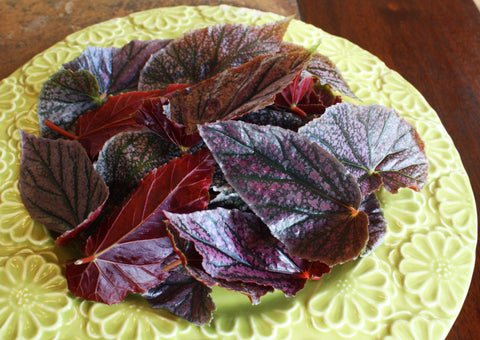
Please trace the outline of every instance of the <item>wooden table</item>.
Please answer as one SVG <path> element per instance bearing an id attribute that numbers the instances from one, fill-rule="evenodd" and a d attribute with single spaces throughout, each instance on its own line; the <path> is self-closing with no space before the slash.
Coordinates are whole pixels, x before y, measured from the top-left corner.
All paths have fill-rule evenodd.
<path id="1" fill-rule="evenodd" d="M 480 13 L 472 0 L 455 0 L 451 1 L 433 0 L 426 1 L 410 0 L 297 0 L 266 0 L 231 0 L 225 1 L 203 0 L 143 0 L 131 1 L 99 0 L 72 0 L 33 2 L 29 0 L 0 1 L 0 79 L 7 76 L 34 56 L 71 33 L 92 24 L 138 11 L 158 7 L 182 4 L 194 5 L 223 3 L 274 12 L 284 15 L 296 14 L 299 18 L 331 33 L 348 39 L 382 59 L 391 68 L 397 71 L 418 89 L 439 115 L 461 155 L 476 195 L 477 202 L 480 202 L 480 81 Z M 472 283 L 464 306 L 447 339 L 479 339 L 480 329 L 480 267 L 476 265 Z M 477 249 L 477 264 L 480 255 Z"/>

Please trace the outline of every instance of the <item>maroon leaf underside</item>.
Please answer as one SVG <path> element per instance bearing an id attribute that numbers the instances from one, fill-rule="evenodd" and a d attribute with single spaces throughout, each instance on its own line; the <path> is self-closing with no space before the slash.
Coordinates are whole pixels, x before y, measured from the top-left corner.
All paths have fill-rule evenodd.
<path id="1" fill-rule="evenodd" d="M 48 229 L 60 234 L 73 229 L 79 225 L 87 226 L 91 221 L 92 214 L 96 214 L 105 202 L 108 196 L 108 189 L 102 179 L 95 171 L 88 157 L 80 144 L 74 141 L 62 140 L 53 140 L 35 136 L 21 131 L 22 155 L 20 169 L 19 187 L 22 200 L 33 219 L 45 225 Z"/>
<path id="2" fill-rule="evenodd" d="M 226 120 L 259 110 L 273 103 L 276 94 L 284 89 L 304 67 L 310 58 L 310 53 L 306 51 L 283 54 L 278 54 L 271 56 L 261 56 L 237 68 L 226 70 L 214 78 L 210 78 L 182 91 L 178 91 L 171 95 L 170 100 L 171 119 L 176 122 L 185 126 L 188 134 L 196 131 L 197 125 L 218 120 Z"/>
<path id="3" fill-rule="evenodd" d="M 203 261 L 202 257 L 195 248 L 194 243 L 179 236 L 179 234 L 175 228 L 169 227 L 168 229 L 171 240 L 176 252 L 180 257 L 185 268 L 190 274 L 205 285 L 209 287 L 219 286 L 225 289 L 246 295 L 250 300 L 252 304 L 256 305 L 260 303 L 260 298 L 268 293 L 273 292 L 273 287 L 260 285 L 241 281 L 230 281 L 223 279 L 215 278 L 208 273 L 202 266 Z"/>
<path id="4" fill-rule="evenodd" d="M 414 127 L 401 117 L 394 110 L 378 105 L 358 106 L 348 103 L 343 103 L 329 107 L 323 116 L 313 121 L 299 129 L 299 133 L 307 137 L 324 148 L 341 161 L 357 180 L 362 190 L 363 196 L 376 190 L 383 184 L 387 190 L 393 193 L 397 192 L 400 187 L 409 187 L 419 191 L 425 184 L 428 171 L 428 162 L 424 150 L 424 145 Z"/>
<path id="5" fill-rule="evenodd" d="M 361 193 L 355 180 L 340 162 L 316 144 L 295 132 L 271 126 L 258 126 L 238 121 L 227 121 L 203 125 L 199 127 L 200 134 L 221 168 L 227 180 L 249 206 L 268 226 L 274 235 L 286 245 L 292 255 L 309 260 L 322 262 L 330 266 L 348 261 L 358 256 L 365 246 L 368 236 L 368 218 L 364 212 L 358 211 L 361 201 Z"/>
<path id="6" fill-rule="evenodd" d="M 215 309 L 215 305 L 210 295 L 211 289 L 190 275 L 182 266 L 181 269 L 172 271 L 167 279 L 159 285 L 149 290 L 144 296 L 153 308 L 163 308 L 184 319 L 195 324 L 200 325 L 206 324 L 210 322 L 212 318 L 212 313 Z"/>
<path id="7" fill-rule="evenodd" d="M 213 210 L 209 210 L 185 214 L 174 214 L 165 212 L 170 223 L 179 233 L 182 238 L 193 242 L 196 249 L 203 258 L 202 264 L 207 273 L 215 278 L 231 281 L 238 281 L 268 286 L 284 291 L 287 296 L 293 296 L 304 287 L 306 280 L 304 276 L 303 261 L 289 255 L 284 245 L 272 236 L 269 230 L 261 220 L 253 214 L 234 210 L 220 208 Z"/>
<path id="8" fill-rule="evenodd" d="M 162 99 L 151 99 L 145 101 L 142 105 L 136 112 L 134 116 L 136 122 L 146 127 L 157 134 L 161 137 L 171 142 L 180 147 L 190 147 L 202 140 L 197 132 L 190 134 L 186 132 L 185 126 L 174 122 L 165 115 L 163 107 L 164 103 Z"/>
<path id="9" fill-rule="evenodd" d="M 261 26 L 250 26 L 239 24 L 221 24 L 189 32 L 173 41 L 165 48 L 152 56 L 142 71 L 139 86 L 139 90 L 148 90 L 165 88 L 169 85 L 177 83 L 194 84 L 214 76 L 228 69 L 237 67 L 261 55 L 270 55 L 276 53 L 279 49 L 285 32 L 291 19 L 286 19 Z"/>
<path id="10" fill-rule="evenodd" d="M 143 293 L 162 282 L 169 275 L 163 269 L 175 261 L 176 256 L 164 225 L 164 211 L 183 212 L 190 212 L 203 209 L 208 205 L 208 189 L 213 171 L 213 160 L 208 152 L 201 151 L 193 155 L 186 155 L 154 170 L 146 176 L 137 189 L 112 216 L 98 228 L 95 234 L 87 240 L 85 251 L 87 257 L 67 265 L 66 271 L 68 286 L 74 295 L 87 299 L 111 304 L 121 302 L 128 292 Z"/>
<path id="11" fill-rule="evenodd" d="M 92 159 L 95 157 L 102 148 L 105 142 L 113 136 L 121 132 L 128 131 L 137 131 L 146 128 L 142 125 L 137 123 L 132 116 L 143 103 L 146 99 L 156 98 L 162 95 L 163 91 L 152 91 L 148 92 L 132 92 L 116 96 L 109 97 L 105 104 L 98 109 L 90 111 L 80 117 L 77 122 L 76 127 L 76 133 L 78 141 L 83 145 Z"/>

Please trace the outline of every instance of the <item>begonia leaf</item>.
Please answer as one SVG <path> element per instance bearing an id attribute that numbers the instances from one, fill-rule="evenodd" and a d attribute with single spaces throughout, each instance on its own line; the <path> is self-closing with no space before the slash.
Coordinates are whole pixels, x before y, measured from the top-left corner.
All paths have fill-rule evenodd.
<path id="1" fill-rule="evenodd" d="M 145 129 L 143 125 L 137 123 L 132 116 L 143 103 L 146 99 L 159 97 L 162 91 L 151 91 L 149 92 L 130 92 L 125 94 L 109 97 L 107 101 L 100 108 L 88 112 L 79 118 L 76 125 L 76 138 L 85 148 L 91 159 L 95 157 L 102 148 L 105 142 L 113 136 L 121 132 L 128 131 L 135 131 Z"/>
<path id="2" fill-rule="evenodd" d="M 205 208 L 208 204 L 208 189 L 213 171 L 213 160 L 209 152 L 201 151 L 193 155 L 189 154 L 173 160 L 149 173 L 118 210 L 113 213 L 96 231 L 87 241 L 85 249 L 86 257 L 67 265 L 66 273 L 69 290 L 76 296 L 109 304 L 121 302 L 129 292 L 145 293 L 149 289 L 159 284 L 169 276 L 165 268 L 171 264 L 175 253 L 164 224 L 164 211 L 183 212 L 187 213 Z"/>
<path id="3" fill-rule="evenodd" d="M 51 76 L 49 80 L 45 82 L 40 93 L 37 111 L 40 127 L 40 132 L 45 136 L 52 135 L 52 131 L 45 125 L 45 121 L 49 121 L 64 130 L 70 131 L 74 122 L 84 113 L 103 104 L 104 100 L 100 91 L 99 85 L 96 79 L 89 71 L 83 70 L 74 71 L 70 70 L 62 69 Z"/>
<path id="4" fill-rule="evenodd" d="M 261 26 L 249 26 L 241 24 L 221 24 L 189 32 L 172 42 L 165 48 L 152 56 L 141 73 L 139 87 L 141 91 L 165 88 L 170 84 L 180 83 L 189 84 L 195 84 L 211 77 L 230 68 L 237 67 L 261 55 L 271 55 L 278 51 L 285 32 L 291 19 L 283 20 Z"/>
<path id="5" fill-rule="evenodd" d="M 65 140 L 53 140 L 35 136 L 21 131 L 22 152 L 19 183 L 20 193 L 25 206 L 33 219 L 45 225 L 48 229 L 60 234 L 73 229 L 81 224 L 85 227 L 90 224 L 93 218 L 99 211 L 107 199 L 108 189 L 102 179 L 95 171 L 87 155 L 78 142 Z"/>
<path id="6" fill-rule="evenodd" d="M 151 306 L 155 308 L 162 308 L 171 312 L 175 315 L 183 318 L 190 322 L 199 325 L 208 324 L 211 320 L 213 315 L 212 313 L 215 309 L 215 305 L 210 295 L 211 289 L 196 279 L 191 275 L 182 267 L 179 269 L 171 272 L 166 280 L 143 295 L 148 301 Z"/>
<path id="7" fill-rule="evenodd" d="M 238 120 L 259 125 L 268 125 L 279 126 L 279 127 L 296 131 L 302 126 L 307 123 L 303 118 L 288 111 L 279 109 L 272 106 L 253 112 L 249 113 L 238 118 Z"/>
<path id="8" fill-rule="evenodd" d="M 163 138 L 172 142 L 179 147 L 190 147 L 198 143 L 201 139 L 197 132 L 189 135 L 185 130 L 185 126 L 174 122 L 165 115 L 163 107 L 164 103 L 161 99 L 151 99 L 143 102 L 142 106 L 136 111 L 134 118 L 138 123 L 143 125 L 151 130 Z"/>
<path id="9" fill-rule="evenodd" d="M 151 131 L 131 131 L 121 133 L 116 135 L 106 142 L 99 154 L 98 159 L 94 164 L 95 169 L 100 175 L 108 186 L 111 193 L 111 199 L 118 203 L 133 189 L 134 189 L 147 173 L 177 157 L 181 157 L 181 153 L 177 146 L 159 137 Z"/>
<path id="10" fill-rule="evenodd" d="M 360 210 L 365 212 L 368 216 L 369 220 L 369 224 L 368 228 L 369 232 L 369 238 L 364 253 L 360 256 L 365 257 L 371 253 L 382 244 L 385 238 L 387 223 L 385 219 L 379 202 L 374 193 L 370 193 L 362 201 L 360 208 Z"/>
<path id="11" fill-rule="evenodd" d="M 171 119 L 185 126 L 188 134 L 195 131 L 198 124 L 220 120 L 226 120 L 259 110 L 273 103 L 276 94 L 288 85 L 303 68 L 310 58 L 310 53 L 306 51 L 286 54 L 278 54 L 271 56 L 261 56 L 236 68 L 225 71 L 214 78 L 210 78 L 191 87 L 174 93 L 169 97 Z"/>
<path id="12" fill-rule="evenodd" d="M 98 81 L 100 88 L 100 93 L 115 94 L 127 90 L 136 90 L 141 69 L 144 67 L 149 57 L 169 44 L 171 40 L 166 39 L 164 40 L 148 40 L 144 41 L 134 40 L 120 48 L 114 47 L 96 47 L 88 46 L 79 57 L 63 65 L 64 69 L 69 69 L 76 71 L 82 69 L 90 71 Z"/>
<path id="13" fill-rule="evenodd" d="M 341 161 L 357 180 L 364 195 L 376 190 L 383 184 L 387 190 L 393 193 L 397 192 L 400 187 L 409 187 L 416 190 L 420 189 L 425 185 L 428 169 L 428 162 L 424 150 L 424 145 L 414 127 L 393 110 L 379 105 L 358 106 L 348 103 L 343 103 L 329 107 L 324 115 L 299 129 L 299 133 L 307 137 L 324 148 Z"/>
<path id="14" fill-rule="evenodd" d="M 328 85 L 335 91 L 353 98 L 357 98 L 333 62 L 327 57 L 319 53 L 315 53 L 306 68 L 306 73 L 318 77 L 322 85 Z"/>
<path id="15" fill-rule="evenodd" d="M 350 260 L 358 256 L 365 246 L 368 236 L 368 218 L 364 212 L 358 211 L 361 201 L 361 192 L 354 178 L 339 161 L 317 145 L 306 138 L 292 131 L 270 126 L 259 126 L 238 121 L 226 121 L 199 126 L 200 133 L 224 173 L 227 180 L 256 214 L 267 224 L 273 235 L 285 244 L 292 255 L 310 260 L 322 262 L 330 266 Z"/>
<path id="16" fill-rule="evenodd" d="M 218 208 L 214 210 L 208 210 L 184 214 L 165 213 L 170 223 L 179 233 L 181 237 L 193 242 L 196 249 L 203 258 L 202 266 L 212 277 L 233 281 L 239 281 L 259 284 L 276 288 L 285 292 L 287 296 L 293 296 L 302 289 L 306 281 L 303 275 L 303 261 L 289 255 L 284 245 L 271 235 L 270 230 L 265 225 L 260 218 L 253 214 L 229 209 Z"/>
<path id="17" fill-rule="evenodd" d="M 219 286 L 226 289 L 244 294 L 250 299 L 251 303 L 255 305 L 260 303 L 260 298 L 268 293 L 273 292 L 273 287 L 267 286 L 241 281 L 230 281 L 223 279 L 215 278 L 204 269 L 202 265 L 203 260 L 201 255 L 195 248 L 194 243 L 181 237 L 175 228 L 169 227 L 168 229 L 171 240 L 177 253 L 180 257 L 184 266 L 191 275 L 204 284 L 209 287 Z"/>

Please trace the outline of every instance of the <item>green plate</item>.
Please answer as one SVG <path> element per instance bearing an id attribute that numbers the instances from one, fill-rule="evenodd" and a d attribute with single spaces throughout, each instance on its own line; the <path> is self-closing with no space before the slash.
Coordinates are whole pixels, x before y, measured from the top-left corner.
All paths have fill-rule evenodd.
<path id="1" fill-rule="evenodd" d="M 279 292 L 265 296 L 259 306 L 252 306 L 246 296 L 215 288 L 213 295 L 217 307 L 213 323 L 200 328 L 161 310 L 154 310 L 136 296 L 129 296 L 126 302 L 111 306 L 75 298 L 68 292 L 64 272 L 64 263 L 70 256 L 68 249 L 57 248 L 43 226 L 31 220 L 20 198 L 17 185 L 20 153 L 18 128 L 37 135 L 36 103 L 42 84 L 66 62 L 78 55 L 87 45 L 104 46 L 120 46 L 134 39 L 173 38 L 187 31 L 222 22 L 260 24 L 280 19 L 278 15 L 240 8 L 219 6 L 215 7 L 172 7 L 141 12 L 93 26 L 73 34 L 36 57 L 0 83 L 0 339 L 47 339 L 286 339 L 441 339 L 445 337 L 459 312 L 466 296 L 474 266 L 477 235 L 477 217 L 472 189 L 458 153 L 436 114 L 418 91 L 397 73 L 389 69 L 379 59 L 344 39 L 332 36 L 313 26 L 293 20 L 285 38 L 310 48 L 318 46 L 318 50 L 332 59 L 363 104 L 378 103 L 395 109 L 416 127 L 424 141 L 430 168 L 427 186 L 420 192 L 402 190 L 396 195 L 380 192 L 379 197 L 388 222 L 388 230 L 385 243 L 370 256 L 335 268 L 320 281 L 312 282 L 294 298 L 286 298 Z"/>

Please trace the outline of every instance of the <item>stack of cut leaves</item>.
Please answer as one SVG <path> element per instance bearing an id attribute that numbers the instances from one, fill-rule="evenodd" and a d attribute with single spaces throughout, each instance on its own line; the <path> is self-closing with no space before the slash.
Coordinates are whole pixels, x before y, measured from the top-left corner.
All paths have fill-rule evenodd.
<path id="1" fill-rule="evenodd" d="M 213 285 L 247 294 L 255 305 L 263 295 L 276 289 L 291 297 L 303 288 L 308 279 L 318 279 L 332 267 L 368 254 L 382 242 L 386 224 L 374 192 L 382 186 L 394 194 L 401 186 L 419 190 L 425 183 L 428 165 L 420 138 L 414 128 L 392 110 L 381 106 L 357 106 L 342 102 L 341 95 L 355 97 L 329 58 L 282 41 L 290 19 L 261 26 L 223 24 L 187 33 L 176 40 L 133 41 L 121 48 L 88 47 L 79 57 L 66 64 L 45 83 L 39 99 L 38 112 L 42 138 L 22 132 L 22 155 L 20 177 L 21 196 L 32 218 L 42 223 L 55 234 L 57 245 L 74 247 L 82 253 L 66 265 L 68 288 L 76 296 L 109 304 L 122 302 L 129 293 L 141 293 L 154 307 L 163 308 L 198 325 L 211 321 L 214 304 L 209 294 Z"/>

